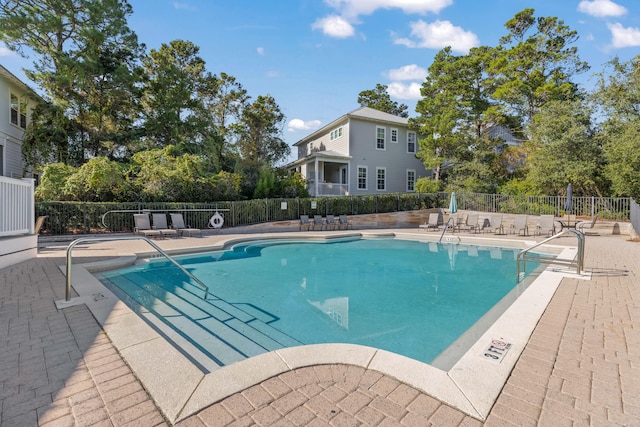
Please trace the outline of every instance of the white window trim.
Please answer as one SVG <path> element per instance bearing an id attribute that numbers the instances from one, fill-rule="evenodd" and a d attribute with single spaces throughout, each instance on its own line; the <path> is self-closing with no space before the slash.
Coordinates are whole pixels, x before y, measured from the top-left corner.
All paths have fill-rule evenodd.
<path id="1" fill-rule="evenodd" d="M 407 131 L 407 153 L 410 154 L 416 154 L 417 152 L 417 136 L 416 132 Z M 414 142 L 413 140 L 414 147 L 414 151 L 409 151 L 409 142 L 410 144 L 409 135 L 414 135 Z"/>
<path id="2" fill-rule="evenodd" d="M 386 129 L 386 127 L 378 126 L 376 126 L 375 135 L 375 146 L 376 150 L 382 151 L 386 151 L 386 143 L 387 145 L 386 138 L 387 134 Z M 383 130 L 384 134 L 383 142 L 384 146 L 383 148 L 379 148 L 378 145 L 378 130 L 381 130 L 379 129 Z"/>
<path id="3" fill-rule="evenodd" d="M 415 192 L 415 186 L 417 178 L 416 171 L 415 169 L 406 169 L 406 191 L 409 192 Z M 409 189 L 409 173 L 413 172 L 413 189 Z"/>
<path id="4" fill-rule="evenodd" d="M 396 128 L 390 128 L 390 133 L 389 131 L 390 138 L 390 142 L 393 143 L 398 143 L 399 139 L 399 130 Z M 395 140 L 394 142 L 393 136 L 395 130 Z"/>
<path id="5" fill-rule="evenodd" d="M 386 187 L 387 177 L 387 172 L 386 174 L 387 168 L 385 167 L 376 167 L 375 184 L 376 191 L 385 192 L 387 191 L 387 185 Z M 379 189 L 378 186 L 378 172 L 382 170 L 383 172 L 384 170 L 384 189 Z"/>
<path id="6" fill-rule="evenodd" d="M 333 141 L 342 137 L 344 132 L 343 131 L 343 126 L 339 126 L 339 127 L 335 129 L 330 132 L 330 141 Z"/>
<path id="7" fill-rule="evenodd" d="M 368 166 L 362 165 L 358 165 L 356 169 L 357 173 L 356 180 L 356 186 L 357 190 L 361 190 L 364 191 L 368 190 Z M 364 188 L 360 188 L 360 169 L 364 169 L 365 171 L 365 186 Z"/>

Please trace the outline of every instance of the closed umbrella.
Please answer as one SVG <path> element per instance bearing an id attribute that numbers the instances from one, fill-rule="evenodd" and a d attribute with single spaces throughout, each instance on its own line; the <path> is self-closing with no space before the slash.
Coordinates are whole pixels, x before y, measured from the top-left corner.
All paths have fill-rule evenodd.
<path id="1" fill-rule="evenodd" d="M 564 208 L 567 213 L 568 217 L 568 226 L 570 223 L 570 213 L 572 209 L 572 185 L 570 182 L 567 187 L 566 195 L 566 199 L 565 203 Z"/>
<path id="2" fill-rule="evenodd" d="M 452 192 L 449 206 L 449 210 L 450 214 L 456 213 L 457 211 L 457 203 L 456 196 L 455 192 Z"/>
<path id="3" fill-rule="evenodd" d="M 572 209 L 572 185 L 570 182 L 567 187 L 566 194 L 566 199 L 564 207 L 565 211 L 570 212 Z"/>

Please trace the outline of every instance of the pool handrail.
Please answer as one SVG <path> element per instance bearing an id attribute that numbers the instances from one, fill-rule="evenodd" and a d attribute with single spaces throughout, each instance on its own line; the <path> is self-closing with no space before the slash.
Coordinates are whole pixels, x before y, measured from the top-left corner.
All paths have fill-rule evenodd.
<path id="1" fill-rule="evenodd" d="M 521 271 L 521 260 L 523 265 L 523 270 L 526 270 L 526 262 L 528 258 L 531 261 L 549 264 L 557 264 L 571 266 L 576 266 L 576 274 L 581 274 L 584 264 L 584 246 L 585 238 L 584 233 L 572 228 L 571 229 L 567 228 L 554 235 L 520 251 L 517 256 L 517 281 L 520 282 L 523 274 Z M 573 259 L 563 259 L 554 257 L 535 254 L 529 254 L 529 251 L 546 243 L 568 233 L 574 234 L 577 238 L 578 242 L 578 251 L 576 257 Z"/>
<path id="2" fill-rule="evenodd" d="M 209 292 L 209 288 L 200 280 L 182 266 L 166 252 L 148 238 L 143 236 L 139 236 L 134 236 L 97 237 L 85 237 L 76 239 L 68 245 L 66 255 L 66 286 L 65 301 L 71 301 L 71 280 L 72 258 L 72 251 L 75 245 L 82 242 L 114 241 L 119 240 L 141 240 L 145 241 L 155 249 L 169 261 L 177 267 L 198 285 L 204 289 L 205 293 L 204 299 L 207 299 Z"/>

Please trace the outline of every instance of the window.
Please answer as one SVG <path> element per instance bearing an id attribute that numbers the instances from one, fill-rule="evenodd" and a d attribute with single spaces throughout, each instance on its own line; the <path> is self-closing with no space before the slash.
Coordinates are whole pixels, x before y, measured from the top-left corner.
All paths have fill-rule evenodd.
<path id="1" fill-rule="evenodd" d="M 376 127 L 376 149 L 381 150 L 385 150 L 385 128 L 381 127 Z"/>
<path id="2" fill-rule="evenodd" d="M 19 98 L 19 97 L 12 93 L 11 92 L 10 99 L 10 121 L 11 123 L 20 127 L 26 130 L 27 122 L 27 114 L 28 102 L 26 97 Z"/>
<path id="3" fill-rule="evenodd" d="M 416 133 L 414 132 L 408 132 L 407 135 L 407 152 L 410 153 L 416 153 Z"/>
<path id="4" fill-rule="evenodd" d="M 391 128 L 390 131 L 390 142 L 393 143 L 397 143 L 398 141 L 398 129 L 394 128 Z"/>
<path id="5" fill-rule="evenodd" d="M 386 168 L 377 168 L 376 171 L 376 186 L 377 190 L 381 191 L 385 191 L 386 189 Z"/>
<path id="6" fill-rule="evenodd" d="M 411 192 L 415 191 L 416 171 L 414 170 L 407 170 L 406 173 L 407 182 L 406 189 L 407 192 Z"/>
<path id="7" fill-rule="evenodd" d="M 365 166 L 358 166 L 358 189 L 361 190 L 366 190 L 367 188 L 367 167 Z"/>
<path id="8" fill-rule="evenodd" d="M 18 97 L 12 93 L 11 96 L 11 123 L 15 125 L 19 125 L 18 113 L 19 115 L 19 104 Z"/>
<path id="9" fill-rule="evenodd" d="M 336 129 L 330 132 L 330 140 L 332 141 L 342 136 L 342 127 L 340 127 Z"/>

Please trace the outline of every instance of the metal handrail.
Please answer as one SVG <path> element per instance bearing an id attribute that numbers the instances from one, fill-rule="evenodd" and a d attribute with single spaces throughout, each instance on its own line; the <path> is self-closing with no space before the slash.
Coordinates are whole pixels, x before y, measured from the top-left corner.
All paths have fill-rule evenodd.
<path id="1" fill-rule="evenodd" d="M 563 235 L 570 233 L 576 235 L 578 242 L 578 252 L 575 258 L 570 260 L 553 257 L 549 257 L 541 255 L 529 255 L 531 261 L 533 261 L 550 264 L 558 264 L 571 266 L 575 265 L 577 274 L 580 274 L 583 269 L 584 263 L 584 244 L 585 240 L 584 233 L 574 229 L 565 229 L 558 233 L 519 252 L 517 258 L 517 281 L 521 281 L 521 260 L 523 267 L 523 271 L 526 270 L 526 262 L 529 251 Z"/>
<path id="2" fill-rule="evenodd" d="M 66 290 L 65 299 L 67 302 L 71 300 L 71 280 L 72 258 L 72 250 L 75 245 L 82 242 L 90 242 L 120 240 L 142 240 L 147 242 L 163 256 L 177 267 L 191 279 L 204 289 L 205 293 L 204 299 L 207 299 L 209 292 L 209 288 L 200 280 L 187 270 L 161 248 L 146 237 L 142 236 L 119 236 L 115 237 L 96 238 L 92 237 L 79 238 L 70 243 L 67 249 L 66 262 Z"/>
<path id="3" fill-rule="evenodd" d="M 451 216 L 450 216 L 445 224 L 439 240 L 439 242 L 440 244 L 449 226 L 449 222 L 450 222 L 456 218 Z M 455 224 L 454 225 L 455 227 Z"/>

